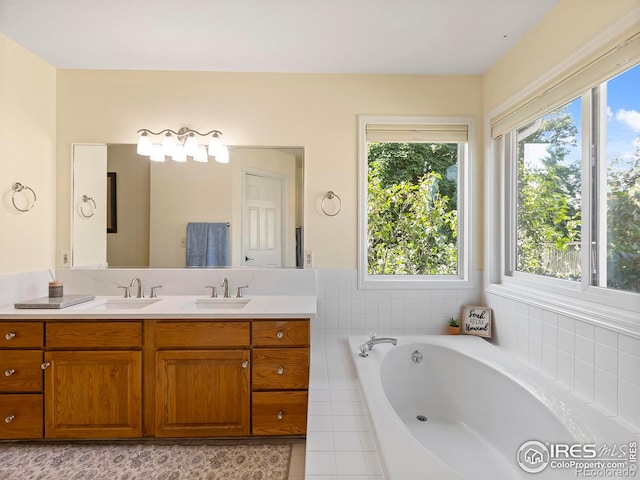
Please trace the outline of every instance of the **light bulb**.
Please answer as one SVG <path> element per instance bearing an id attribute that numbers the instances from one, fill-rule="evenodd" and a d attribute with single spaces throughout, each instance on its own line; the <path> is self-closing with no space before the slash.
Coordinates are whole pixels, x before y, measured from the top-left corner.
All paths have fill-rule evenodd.
<path id="1" fill-rule="evenodd" d="M 217 162 L 222 163 L 224 164 L 229 163 L 229 152 L 228 148 L 224 145 L 220 145 L 218 149 L 218 153 L 216 154 L 215 159 Z"/>
<path id="2" fill-rule="evenodd" d="M 160 144 L 153 144 L 152 147 L 151 151 L 150 160 L 154 161 L 155 162 L 164 162 L 165 160 L 165 156 L 163 152 L 162 145 Z"/>
<path id="3" fill-rule="evenodd" d="M 141 155 L 150 156 L 152 152 L 152 143 L 151 139 L 147 133 L 148 132 L 143 132 L 140 136 L 137 143 L 137 154 Z"/>
<path id="4" fill-rule="evenodd" d="M 208 150 L 208 154 L 211 156 L 217 156 L 219 150 L 222 144 L 221 139 L 218 133 L 214 133 L 211 138 L 209 143 Z"/>
<path id="5" fill-rule="evenodd" d="M 174 151 L 172 155 L 172 160 L 176 161 L 177 162 L 186 162 L 187 160 L 185 150 L 183 146 L 184 145 L 178 144 L 176 145 L 175 146 Z"/>
<path id="6" fill-rule="evenodd" d="M 193 157 L 194 161 L 201 162 L 208 162 L 208 158 L 207 151 L 206 147 L 203 145 L 198 145 L 198 150 L 195 156 Z"/>
<path id="7" fill-rule="evenodd" d="M 176 147 L 176 143 L 174 138 L 172 134 L 169 132 L 167 132 L 164 138 L 162 143 L 162 147 L 164 155 L 168 156 L 172 156 Z"/>
<path id="8" fill-rule="evenodd" d="M 190 133 L 187 138 L 184 144 L 184 148 L 186 155 L 194 157 L 197 155 L 199 148 L 196 137 L 193 133 Z"/>

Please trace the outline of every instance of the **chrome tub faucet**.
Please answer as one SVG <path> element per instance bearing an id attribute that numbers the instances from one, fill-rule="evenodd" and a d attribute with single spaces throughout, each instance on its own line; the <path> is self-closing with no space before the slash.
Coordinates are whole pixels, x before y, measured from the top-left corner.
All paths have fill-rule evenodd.
<path id="1" fill-rule="evenodd" d="M 372 350 L 373 346 L 378 344 L 385 343 L 390 343 L 395 346 L 397 344 L 397 338 L 384 337 L 376 338 L 374 333 L 372 333 L 369 340 L 360 345 L 360 351 L 359 356 L 364 358 L 368 356 L 368 351 Z"/>

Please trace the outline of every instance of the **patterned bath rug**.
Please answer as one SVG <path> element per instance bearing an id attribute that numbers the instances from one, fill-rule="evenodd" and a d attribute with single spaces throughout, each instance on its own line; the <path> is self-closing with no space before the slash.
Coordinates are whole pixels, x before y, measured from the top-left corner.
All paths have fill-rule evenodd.
<path id="1" fill-rule="evenodd" d="M 291 445 L 235 445 L 231 446 L 211 445 L 167 445 L 145 444 L 104 445 L 58 444 L 18 444 L 0 445 L 0 479 L 7 480 L 287 480 L 291 453 Z"/>

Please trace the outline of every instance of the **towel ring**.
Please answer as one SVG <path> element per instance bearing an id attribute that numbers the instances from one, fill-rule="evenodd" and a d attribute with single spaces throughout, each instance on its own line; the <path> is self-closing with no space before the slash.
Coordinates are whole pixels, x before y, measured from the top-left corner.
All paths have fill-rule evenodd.
<path id="1" fill-rule="evenodd" d="M 31 210 L 34 206 L 37 198 L 35 193 L 33 189 L 29 187 L 18 182 L 14 182 L 12 186 L 13 193 L 11 199 L 13 205 L 15 209 L 21 212 L 26 212 Z M 33 196 L 33 201 L 30 206 L 25 209 L 21 208 L 16 205 L 15 198 L 15 194 L 24 190 L 29 190 Z"/>
<path id="2" fill-rule="evenodd" d="M 339 214 L 342 206 L 340 197 L 332 191 L 328 191 L 323 197 L 321 203 L 321 208 L 324 214 L 331 217 L 335 216 Z M 332 200 L 336 198 L 338 202 L 338 206 L 337 210 L 333 213 L 326 212 L 325 203 L 326 200 Z"/>
<path id="3" fill-rule="evenodd" d="M 97 207 L 95 200 L 91 197 L 84 194 L 81 198 L 82 202 L 80 206 L 80 211 L 81 215 L 85 218 L 90 218 L 95 214 Z M 85 213 L 84 208 L 85 205 L 89 205 L 89 208 L 91 208 L 89 215 Z"/>

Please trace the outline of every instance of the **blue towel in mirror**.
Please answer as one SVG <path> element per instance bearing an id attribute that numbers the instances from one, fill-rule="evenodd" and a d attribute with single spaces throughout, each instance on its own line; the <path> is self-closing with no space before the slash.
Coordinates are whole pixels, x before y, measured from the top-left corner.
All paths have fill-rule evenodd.
<path id="1" fill-rule="evenodd" d="M 229 266 L 229 258 L 228 227 L 227 223 L 189 222 L 187 226 L 186 257 L 186 267 L 208 266 L 212 267 Z"/>

